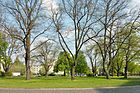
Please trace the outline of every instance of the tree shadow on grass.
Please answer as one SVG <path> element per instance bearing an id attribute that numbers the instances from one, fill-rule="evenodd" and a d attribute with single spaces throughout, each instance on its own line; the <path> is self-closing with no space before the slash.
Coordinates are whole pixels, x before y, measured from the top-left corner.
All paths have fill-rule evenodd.
<path id="1" fill-rule="evenodd" d="M 127 82 L 126 82 L 121 85 L 117 87 L 113 87 L 103 88 L 95 88 L 95 93 L 140 93 L 140 76 L 139 78 L 129 77 L 128 79 L 120 78 L 112 78 L 112 79 L 127 80 L 129 81 Z"/>

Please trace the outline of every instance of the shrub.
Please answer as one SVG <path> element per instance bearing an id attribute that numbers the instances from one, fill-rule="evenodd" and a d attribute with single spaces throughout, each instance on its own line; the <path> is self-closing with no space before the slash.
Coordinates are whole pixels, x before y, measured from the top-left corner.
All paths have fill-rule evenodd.
<path id="1" fill-rule="evenodd" d="M 94 77 L 94 74 L 90 72 L 88 72 L 86 73 L 87 77 Z"/>
<path id="2" fill-rule="evenodd" d="M 0 76 L 4 77 L 5 76 L 5 72 L 0 71 Z"/>
<path id="3" fill-rule="evenodd" d="M 36 73 L 32 73 L 32 75 L 36 75 Z"/>
<path id="4" fill-rule="evenodd" d="M 55 76 L 55 74 L 53 73 L 51 73 L 47 76 Z"/>
<path id="5" fill-rule="evenodd" d="M 13 75 L 12 72 L 8 72 L 8 76 L 12 76 Z"/>
<path id="6" fill-rule="evenodd" d="M 6 75 L 6 73 L 1 71 L 0 74 L 0 76 L 5 77 Z M 12 76 L 12 72 L 8 72 L 8 76 Z"/>
<path id="7" fill-rule="evenodd" d="M 24 69 L 20 71 L 22 77 L 25 73 L 25 70 Z"/>

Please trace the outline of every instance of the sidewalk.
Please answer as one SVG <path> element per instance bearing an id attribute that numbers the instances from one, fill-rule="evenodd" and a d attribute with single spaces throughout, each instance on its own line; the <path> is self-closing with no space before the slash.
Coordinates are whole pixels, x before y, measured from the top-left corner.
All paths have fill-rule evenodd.
<path id="1" fill-rule="evenodd" d="M 38 88 L 34 89 L 30 88 L 26 89 L 28 88 L 0 88 L 0 93 L 140 93 L 140 86 L 124 86 L 120 87 L 111 87 L 95 88 Z"/>

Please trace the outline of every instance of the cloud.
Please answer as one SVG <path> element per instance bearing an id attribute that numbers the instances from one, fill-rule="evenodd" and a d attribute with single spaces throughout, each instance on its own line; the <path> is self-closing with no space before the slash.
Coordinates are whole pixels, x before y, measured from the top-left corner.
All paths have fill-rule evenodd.
<path id="1" fill-rule="evenodd" d="M 64 38 L 71 39 L 73 38 L 75 31 L 73 30 L 65 30 L 62 34 Z"/>
<path id="2" fill-rule="evenodd" d="M 130 7 L 135 7 L 140 8 L 139 4 L 140 6 L 140 0 L 132 0 L 130 5 L 132 6 Z"/>
<path id="3" fill-rule="evenodd" d="M 43 42 L 49 39 L 46 37 L 41 37 L 37 40 Z"/>
<path id="4" fill-rule="evenodd" d="M 58 10 L 59 7 L 57 1 L 55 0 L 43 0 L 43 7 L 44 7 L 48 8 L 46 9 L 51 12 L 51 10 Z"/>

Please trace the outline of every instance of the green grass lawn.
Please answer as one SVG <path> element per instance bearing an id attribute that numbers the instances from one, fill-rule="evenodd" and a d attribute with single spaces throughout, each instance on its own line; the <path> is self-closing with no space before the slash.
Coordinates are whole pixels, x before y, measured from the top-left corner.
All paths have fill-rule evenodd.
<path id="1" fill-rule="evenodd" d="M 25 80 L 25 78 L 23 77 L 12 77 L 8 78 L 4 77 L 0 77 L 0 87 L 3 88 L 86 88 L 103 87 L 107 87 L 122 86 L 139 85 L 140 85 L 140 77 L 134 78 L 135 77 L 126 79 L 117 78 L 115 77 L 109 80 L 105 79 L 105 77 L 96 77 L 98 78 L 92 77 L 76 77 L 76 80 L 72 81 L 71 82 L 70 77 L 64 77 L 56 76 L 58 77 L 54 76 L 55 77 L 51 76 L 53 77 L 46 77 L 48 78 L 42 77 L 34 77 L 30 79 L 32 80 Z"/>

